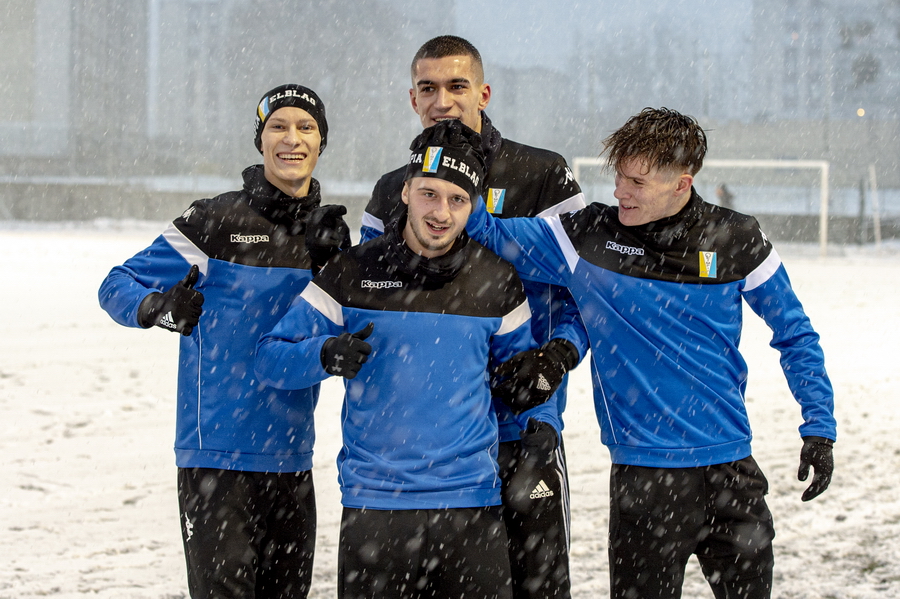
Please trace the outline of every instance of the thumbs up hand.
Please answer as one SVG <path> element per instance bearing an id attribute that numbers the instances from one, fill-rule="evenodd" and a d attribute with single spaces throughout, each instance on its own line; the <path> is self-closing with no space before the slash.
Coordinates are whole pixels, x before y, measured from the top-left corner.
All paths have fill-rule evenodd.
<path id="1" fill-rule="evenodd" d="M 332 375 L 339 376 L 349 379 L 354 379 L 367 359 L 373 348 L 365 340 L 372 332 L 375 324 L 371 322 L 361 330 L 351 334 L 346 332 L 336 337 L 331 337 L 323 344 L 320 356 L 321 362 L 325 371 Z"/>
<path id="2" fill-rule="evenodd" d="M 204 297 L 200 292 L 193 289 L 199 278 L 199 269 L 198 265 L 193 265 L 184 279 L 163 293 L 156 292 L 149 295 L 143 300 L 139 308 L 137 317 L 140 325 L 145 328 L 157 326 L 173 332 L 178 332 L 186 336 L 190 336 L 201 315 Z"/>

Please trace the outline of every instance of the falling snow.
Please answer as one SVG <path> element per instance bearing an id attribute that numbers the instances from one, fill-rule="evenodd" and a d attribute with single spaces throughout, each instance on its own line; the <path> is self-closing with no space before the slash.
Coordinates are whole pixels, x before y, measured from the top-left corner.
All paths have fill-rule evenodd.
<path id="1" fill-rule="evenodd" d="M 44 596 L 161 599 L 187 597 L 180 537 L 172 450 L 177 339 L 164 331 L 127 329 L 114 324 L 97 305 L 96 289 L 109 268 L 146 246 L 162 225 L 92 226 L 41 228 L 5 225 L 0 234 L 0 246 L 6 258 L 4 291 L 0 303 L 5 319 L 0 364 L 0 413 L 3 493 L 0 502 L 0 599 Z M 836 388 L 839 429 L 834 483 L 825 495 L 807 504 L 799 501 L 804 484 L 797 481 L 799 409 L 789 394 L 763 324 L 749 311 L 742 345 L 750 367 L 748 405 L 755 434 L 754 453 L 770 481 L 769 502 L 777 524 L 775 598 L 880 598 L 900 595 L 900 503 L 895 484 L 900 465 L 900 412 L 900 370 L 896 367 L 900 324 L 900 246 L 833 248 L 821 259 L 815 246 L 779 246 L 797 292 L 821 335 L 829 371 Z M 606 546 L 608 454 L 600 444 L 591 398 L 588 366 L 582 365 L 573 373 L 565 434 L 572 491 L 572 556 L 573 598 L 591 599 L 608 595 Z M 334 597 L 340 505 L 334 462 L 340 443 L 340 384 L 333 379 L 325 384 L 317 415 L 316 478 L 319 524 L 312 598 Z M 712 597 L 693 561 L 685 585 L 685 597 Z"/>

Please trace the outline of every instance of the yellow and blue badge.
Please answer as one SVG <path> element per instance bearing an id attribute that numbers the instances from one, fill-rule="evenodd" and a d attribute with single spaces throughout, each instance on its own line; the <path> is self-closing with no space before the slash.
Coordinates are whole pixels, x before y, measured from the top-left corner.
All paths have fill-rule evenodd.
<path id="1" fill-rule="evenodd" d="M 717 261 L 716 252 L 709 252 L 701 251 L 699 254 L 699 263 L 700 271 L 699 276 L 703 278 L 717 278 Z"/>
<path id="2" fill-rule="evenodd" d="M 502 214 L 504 201 L 505 200 L 506 190 L 504 189 L 489 188 L 486 198 L 486 207 L 488 212 L 492 214 Z"/>
<path id="3" fill-rule="evenodd" d="M 258 116 L 261 122 L 265 122 L 270 112 L 270 107 L 268 95 L 261 100 L 258 106 Z"/>
<path id="4" fill-rule="evenodd" d="M 429 173 L 436 173 L 440 164 L 440 159 L 443 149 L 442 147 L 429 146 L 426 150 L 423 162 L 422 172 Z"/>

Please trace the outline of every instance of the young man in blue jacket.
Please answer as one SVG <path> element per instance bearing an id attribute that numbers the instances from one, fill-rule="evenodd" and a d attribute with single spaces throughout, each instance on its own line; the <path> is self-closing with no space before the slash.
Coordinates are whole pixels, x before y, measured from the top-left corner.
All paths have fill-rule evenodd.
<path id="1" fill-rule="evenodd" d="M 262 97 L 257 108 L 255 144 L 264 161 L 243 171 L 243 189 L 195 202 L 146 249 L 112 270 L 99 289 L 100 304 L 118 324 L 138 328 L 160 327 L 181 334 L 175 444 L 179 505 L 191 597 L 242 598 L 306 597 L 310 587 L 316 528 L 315 497 L 311 470 L 314 439 L 313 411 L 320 391 L 317 385 L 287 391 L 264 386 L 254 375 L 255 346 L 260 334 L 271 329 L 335 248 L 305 235 L 308 214 L 320 205 L 320 184 L 311 176 L 327 140 L 328 129 L 323 102 L 312 90 L 292 83 L 275 88 Z M 346 224 L 343 244 L 349 246 Z"/>
<path id="2" fill-rule="evenodd" d="M 534 348 L 527 300 L 513 267 L 467 237 L 464 228 L 485 175 L 476 135 L 454 120 L 427 129 L 414 141 L 401 196 L 408 213 L 391 223 L 384 235 L 342 253 L 326 265 L 275 328 L 258 342 L 257 373 L 266 384 L 283 389 L 305 388 L 333 375 L 344 376 L 346 389 L 342 414 L 343 447 L 337 459 L 344 509 L 339 550 L 338 596 L 343 599 L 378 597 L 467 598 L 511 598 L 510 570 L 501 511 L 501 486 L 497 466 L 498 420 L 492 405 L 489 372 L 496 367 L 495 394 L 509 401 L 522 429 L 531 419 L 556 412 L 556 405 L 536 405 L 550 398 L 567 371 L 567 354 L 556 347 Z"/>
<path id="3" fill-rule="evenodd" d="M 672 110 L 647 108 L 604 141 L 609 166 L 615 170 L 617 207 L 595 203 L 578 212 L 539 219 L 494 220 L 480 204 L 468 223 L 470 235 L 513 262 L 523 278 L 569 287 L 590 337 L 595 405 L 603 442 L 612 456 L 609 549 L 612 596 L 619 598 L 680 597 L 685 563 L 695 553 L 717 599 L 771 597 L 774 528 L 765 500 L 768 483 L 751 455 L 751 432 L 744 401 L 748 370 L 739 350 L 743 299 L 773 330 L 772 346 L 779 350 L 785 375 L 803 415 L 799 478 L 805 481 L 812 466 L 816 476 L 801 498 L 806 501 L 822 493 L 830 482 L 833 468 L 832 445 L 836 437 L 832 390 L 818 338 L 792 289 L 782 262 L 754 218 L 704 202 L 693 188 L 693 178 L 702 166 L 707 146 L 705 133 L 694 119 Z"/>
<path id="4" fill-rule="evenodd" d="M 481 135 L 481 149 L 485 157 L 486 171 L 482 190 L 490 212 L 500 218 L 559 215 L 585 206 L 584 196 L 564 158 L 556 152 L 530 146 L 503 137 L 485 112 L 491 98 L 491 86 L 486 82 L 481 54 L 468 40 L 445 34 L 423 43 L 412 60 L 410 102 L 425 129 L 443 120 L 455 119 Z M 562 430 L 567 388 L 565 379 L 556 397 L 557 412 L 532 421 L 523 430 L 500 400 L 495 402 L 500 424 L 499 459 L 515 599 L 568 599 L 570 595 L 568 552 L 570 533 L 569 490 Z M 565 348 L 564 339 L 578 349 L 571 356 L 574 365 L 588 352 L 586 334 L 567 289 L 534 281 L 523 281 L 532 314 L 532 332 L 538 344 L 557 339 L 559 348 Z M 406 167 L 401 167 L 380 177 L 364 213 L 361 231 L 362 242 L 375 238 L 407 210 L 401 198 Z"/>

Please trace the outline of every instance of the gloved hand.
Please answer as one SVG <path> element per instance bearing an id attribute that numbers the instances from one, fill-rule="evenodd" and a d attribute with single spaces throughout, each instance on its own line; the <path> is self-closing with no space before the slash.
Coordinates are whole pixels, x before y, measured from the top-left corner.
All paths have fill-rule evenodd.
<path id="1" fill-rule="evenodd" d="M 193 289 L 199 277 L 199 269 L 198 265 L 193 265 L 184 279 L 163 293 L 156 292 L 149 295 L 144 299 L 138 309 L 137 319 L 140 325 L 145 328 L 157 326 L 173 332 L 179 332 L 185 336 L 190 336 L 194 327 L 198 324 L 202 311 L 204 297 L 200 292 Z"/>
<path id="2" fill-rule="evenodd" d="M 361 367 L 367 360 L 372 350 L 371 345 L 364 341 L 371 334 L 374 328 L 374 323 L 370 322 L 365 328 L 352 334 L 346 332 L 336 337 L 332 337 L 324 342 L 320 355 L 320 360 L 326 372 L 332 375 L 339 376 L 349 379 L 355 378 Z"/>
<path id="3" fill-rule="evenodd" d="M 523 412 L 542 404 L 548 400 L 558 387 L 566 373 L 578 363 L 578 351 L 572 343 L 564 339 L 552 339 L 539 348 L 518 353 L 508 360 L 495 368 L 491 378 L 491 387 L 492 395 L 500 399 L 516 414 Z"/>
<path id="4" fill-rule="evenodd" d="M 559 437 L 553 426 L 548 423 L 529 418 L 526 430 L 520 432 L 521 439 L 516 462 L 502 490 L 504 506 L 524 514 L 541 505 L 534 500 L 551 496 L 558 491 L 558 478 L 555 467 L 556 459 L 555 453 L 559 442 Z"/>
<path id="5" fill-rule="evenodd" d="M 343 205 L 327 205 L 315 208 L 310 213 L 306 221 L 305 244 L 313 265 L 313 272 L 317 273 L 328 261 L 332 257 L 339 252 L 348 249 L 351 244 L 349 227 L 342 217 L 347 211 Z"/>
<path id="6" fill-rule="evenodd" d="M 827 438 L 810 436 L 811 437 L 803 437 L 803 445 L 800 456 L 800 464 L 798 472 L 798 480 L 807 481 L 811 465 L 814 470 L 813 480 L 808 488 L 803 492 L 801 500 L 805 502 L 815 498 L 827 489 L 831 481 L 834 466 L 833 453 L 833 441 Z"/>
<path id="7" fill-rule="evenodd" d="M 520 432 L 521 443 L 521 453 L 520 462 L 525 464 L 532 468 L 536 467 L 540 468 L 555 462 L 555 451 L 559 443 L 559 437 L 554 427 L 550 424 L 529 417 L 526 430 Z"/>

